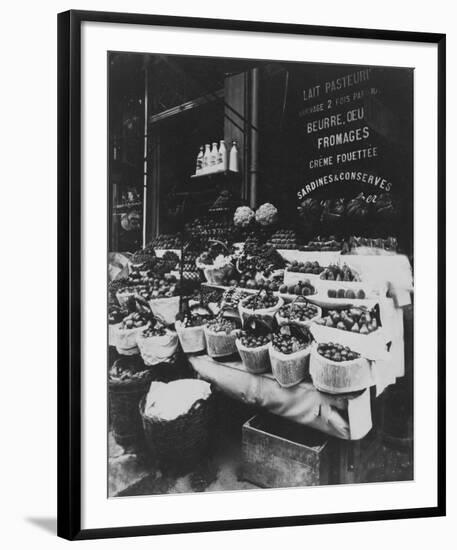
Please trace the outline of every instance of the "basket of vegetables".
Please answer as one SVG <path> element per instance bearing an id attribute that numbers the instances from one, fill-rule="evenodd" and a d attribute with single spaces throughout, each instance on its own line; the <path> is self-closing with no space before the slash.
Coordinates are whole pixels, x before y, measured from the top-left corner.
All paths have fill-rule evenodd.
<path id="1" fill-rule="evenodd" d="M 151 320 L 148 326 L 136 334 L 137 345 L 145 365 L 151 366 L 163 363 L 170 363 L 176 353 L 178 346 L 178 338 L 176 333 L 167 328 L 157 320 Z"/>
<path id="2" fill-rule="evenodd" d="M 242 300 L 239 304 L 239 314 L 243 324 L 249 317 L 254 317 L 271 322 L 274 318 L 277 311 L 285 304 L 281 297 L 277 296 L 270 290 L 263 289 L 256 293 Z"/>
<path id="3" fill-rule="evenodd" d="M 273 374 L 278 383 L 283 387 L 291 387 L 296 385 L 305 379 L 309 372 L 309 359 L 313 338 L 307 327 L 302 328 L 292 325 L 284 325 L 272 334 L 272 340 L 269 349 L 269 355 Z"/>
<path id="4" fill-rule="evenodd" d="M 145 394 L 149 386 L 152 376 L 151 370 L 146 368 L 140 357 L 123 357 L 114 362 L 108 373 L 109 407 L 110 419 L 114 437 L 118 444 L 125 446 L 138 442 L 142 435 L 141 419 L 138 410 L 138 406 L 141 399 Z"/>
<path id="5" fill-rule="evenodd" d="M 244 328 L 237 333 L 236 346 L 245 367 L 248 372 L 255 374 L 267 372 L 271 370 L 269 355 L 269 347 L 271 340 L 271 330 L 269 325 L 263 321 L 253 317 L 246 322 Z"/>
<path id="6" fill-rule="evenodd" d="M 204 327 L 204 331 L 205 335 L 207 352 L 209 356 L 215 358 L 229 356 L 237 352 L 236 341 L 236 329 L 239 328 L 239 322 L 235 319 L 225 318 L 220 315 L 214 319 L 209 321 Z"/>
<path id="7" fill-rule="evenodd" d="M 362 390 L 369 387 L 375 383 L 369 361 L 358 353 L 341 344 L 332 342 L 314 344 L 311 351 L 310 364 L 310 373 L 315 387 L 321 391 L 334 394 L 351 392 Z"/>

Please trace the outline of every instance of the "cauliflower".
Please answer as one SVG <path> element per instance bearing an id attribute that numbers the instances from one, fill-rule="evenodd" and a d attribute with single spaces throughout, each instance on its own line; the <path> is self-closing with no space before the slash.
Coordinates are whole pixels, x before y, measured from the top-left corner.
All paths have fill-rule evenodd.
<path id="1" fill-rule="evenodd" d="M 278 215 L 278 211 L 276 207 L 270 203 L 265 203 L 260 206 L 257 210 L 255 214 L 256 221 L 261 225 L 266 226 L 271 225 L 277 221 Z"/>
<path id="2" fill-rule="evenodd" d="M 241 206 L 236 209 L 234 216 L 234 225 L 241 227 L 247 227 L 251 222 L 254 219 L 255 215 L 253 210 L 247 206 Z"/>

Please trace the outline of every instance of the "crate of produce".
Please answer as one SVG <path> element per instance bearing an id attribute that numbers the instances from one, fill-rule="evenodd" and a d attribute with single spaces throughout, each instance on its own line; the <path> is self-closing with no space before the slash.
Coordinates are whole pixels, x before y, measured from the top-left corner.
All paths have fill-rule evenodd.
<path id="1" fill-rule="evenodd" d="M 300 281 L 307 281 L 313 282 L 313 280 L 318 279 L 325 269 L 318 261 L 301 261 L 293 260 L 289 266 L 285 269 L 284 276 L 284 284 L 289 285 L 296 284 Z"/>
<path id="2" fill-rule="evenodd" d="M 315 340 L 319 343 L 333 342 L 344 345 L 359 353 L 364 357 L 374 360 L 379 359 L 386 359 L 387 346 L 391 338 L 381 324 L 379 317 L 379 306 L 372 309 L 361 307 L 351 307 L 334 310 L 326 310 L 319 319 L 314 322 L 310 328 Z"/>
<path id="3" fill-rule="evenodd" d="M 329 472 L 328 439 L 323 433 L 272 415 L 262 414 L 253 417 L 244 424 L 242 430 L 242 479 L 264 488 L 298 487 L 324 485 L 328 484 Z"/>
<path id="4" fill-rule="evenodd" d="M 291 325 L 282 325 L 277 331 L 272 334 L 272 341 L 269 347 L 269 355 L 273 374 L 278 383 L 283 387 L 287 388 L 295 386 L 305 379 L 309 374 L 309 358 L 312 340 L 312 335 L 306 327 L 302 328 Z"/>
<path id="5" fill-rule="evenodd" d="M 371 386 L 375 383 L 370 362 L 358 353 L 353 351 L 347 346 L 331 342 L 326 343 L 314 344 L 311 350 L 310 363 L 310 375 L 316 388 L 322 391 L 333 394 L 345 393 L 363 390 Z"/>

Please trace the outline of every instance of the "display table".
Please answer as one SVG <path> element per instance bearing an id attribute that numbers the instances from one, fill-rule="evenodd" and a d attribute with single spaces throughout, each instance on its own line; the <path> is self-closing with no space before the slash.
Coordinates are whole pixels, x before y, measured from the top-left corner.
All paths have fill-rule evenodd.
<path id="1" fill-rule="evenodd" d="M 360 440 L 372 429 L 372 419 L 369 389 L 357 394 L 330 395 L 319 392 L 310 382 L 303 382 L 292 388 L 282 388 L 270 373 L 255 375 L 248 373 L 240 359 L 217 361 L 206 355 L 188 355 L 189 362 L 198 375 L 214 385 L 228 395 L 249 405 L 259 407 L 293 421 L 311 427 L 338 438 L 348 440 Z"/>

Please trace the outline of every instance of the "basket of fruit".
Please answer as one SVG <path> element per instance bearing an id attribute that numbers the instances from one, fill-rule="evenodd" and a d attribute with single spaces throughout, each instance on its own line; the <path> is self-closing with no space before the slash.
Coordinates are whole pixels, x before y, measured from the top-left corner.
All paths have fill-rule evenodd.
<path id="1" fill-rule="evenodd" d="M 272 321 L 279 308 L 283 306 L 284 302 L 282 298 L 274 295 L 273 291 L 268 289 L 268 290 L 263 289 L 256 293 L 242 300 L 239 304 L 239 314 L 243 324 L 249 317 L 255 317 L 260 319 Z"/>
<path id="2" fill-rule="evenodd" d="M 379 307 L 377 304 L 374 308 L 370 309 L 366 307 L 349 307 L 341 309 L 335 309 L 329 310 L 313 323 L 311 329 L 316 342 L 321 343 L 330 341 L 347 346 L 360 353 L 365 357 L 369 359 L 379 359 L 385 357 L 388 338 L 381 325 L 379 313 Z"/>
<path id="3" fill-rule="evenodd" d="M 236 337 L 235 330 L 240 327 L 236 319 L 224 318 L 221 316 L 218 317 L 208 322 L 204 327 L 204 331 L 205 335 L 207 352 L 209 356 L 215 358 L 229 356 L 237 352 L 236 343 Z"/>
<path id="4" fill-rule="evenodd" d="M 132 355 L 139 354 L 136 338 L 138 332 L 142 331 L 149 323 L 149 317 L 143 313 L 135 311 L 128 314 L 114 333 L 114 339 L 117 352 L 122 355 Z"/>
<path id="5" fill-rule="evenodd" d="M 206 454 L 212 435 L 211 431 L 213 423 L 213 398 L 210 384 L 202 380 L 192 379 L 181 379 L 166 383 L 152 381 L 149 391 L 139 404 L 139 411 L 142 421 L 146 446 L 152 458 L 164 469 L 179 471 L 193 469 Z"/>
<path id="6" fill-rule="evenodd" d="M 294 301 L 281 307 L 276 314 L 276 318 L 278 325 L 294 324 L 300 326 L 308 326 L 320 317 L 322 313 L 321 308 L 306 301 L 301 302 L 299 301 Z"/>
<path id="7" fill-rule="evenodd" d="M 196 266 L 203 271 L 205 277 L 208 283 L 219 285 L 224 285 L 230 280 L 235 270 L 231 255 L 229 255 L 227 246 L 222 241 L 213 240 L 209 250 L 202 253 L 196 260 Z"/>
<path id="8" fill-rule="evenodd" d="M 284 285 L 294 285 L 301 281 L 307 280 L 311 281 L 320 277 L 325 268 L 316 261 L 312 262 L 311 261 L 301 262 L 295 260 L 284 270 Z"/>
<path id="9" fill-rule="evenodd" d="M 152 376 L 151 370 L 146 368 L 139 356 L 134 357 L 123 357 L 114 362 L 108 373 L 109 407 L 110 419 L 114 437 L 118 444 L 125 446 L 132 444 L 140 438 L 142 434 L 142 429 L 141 420 L 138 409 L 138 404 L 148 389 Z"/>
<path id="10" fill-rule="evenodd" d="M 269 355 L 269 347 L 271 340 L 270 328 L 268 324 L 259 319 L 251 318 L 245 324 L 245 328 L 237 333 L 236 346 L 247 371 L 256 374 L 267 372 L 271 370 Z"/>
<path id="11" fill-rule="evenodd" d="M 139 350 L 145 364 L 151 366 L 163 363 L 167 363 L 171 361 L 177 350 L 178 346 L 178 338 L 176 333 L 168 329 L 158 321 L 153 324 L 152 322 L 144 329 L 136 334 L 136 339 Z"/>
<path id="12" fill-rule="evenodd" d="M 175 322 L 175 328 L 182 348 L 185 353 L 196 353 L 204 351 L 206 348 L 206 341 L 203 327 L 208 321 L 208 316 L 194 315 L 189 313 Z"/>
<path id="13" fill-rule="evenodd" d="M 269 349 L 269 355 L 273 374 L 278 382 L 282 387 L 291 387 L 296 385 L 306 378 L 309 368 L 309 358 L 311 346 L 313 339 L 312 335 L 306 327 L 302 328 L 291 325 L 282 325 L 277 332 L 272 333 L 272 339 Z"/>
<path id="14" fill-rule="evenodd" d="M 374 382 L 370 362 L 349 347 L 338 343 L 328 342 L 313 345 L 311 352 L 310 363 L 310 375 L 316 388 L 322 391 L 333 394 L 359 391 L 371 386 Z"/>

